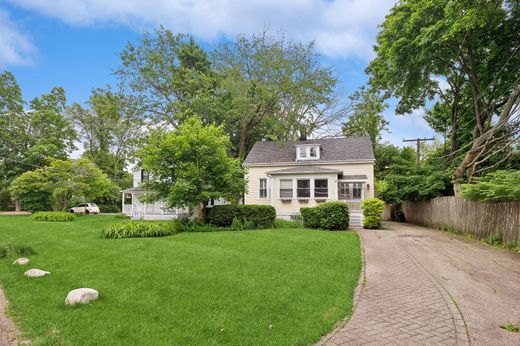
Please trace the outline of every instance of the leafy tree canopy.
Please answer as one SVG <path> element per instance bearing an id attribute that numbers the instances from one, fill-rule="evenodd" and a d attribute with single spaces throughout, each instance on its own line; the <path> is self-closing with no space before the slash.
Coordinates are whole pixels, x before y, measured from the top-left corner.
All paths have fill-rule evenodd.
<path id="1" fill-rule="evenodd" d="M 384 101 L 384 97 L 372 89 L 367 89 L 363 85 L 359 90 L 354 93 L 350 98 L 352 102 L 352 111 L 347 120 L 343 125 L 343 133 L 347 136 L 370 136 L 373 148 L 380 142 L 381 138 L 382 132 L 389 131 L 388 122 L 383 116 L 383 112 L 388 106 Z"/>
<path id="2" fill-rule="evenodd" d="M 493 172 L 478 178 L 477 179 L 475 184 L 464 184 L 461 186 L 462 190 L 462 196 L 469 199 L 482 202 L 503 202 L 520 200 L 520 170 L 512 170 L 508 171 L 504 170 Z"/>
<path id="3" fill-rule="evenodd" d="M 205 127 L 197 116 L 188 119 L 174 131 L 167 131 L 160 129 L 153 132 L 148 142 L 139 153 L 143 168 L 150 173 L 150 180 L 144 185 L 156 193 L 149 198 L 165 200 L 170 207 L 198 207 L 212 199 L 224 198 L 230 201 L 237 200 L 241 197 L 245 187 L 244 172 L 238 159 L 230 157 L 231 143 L 222 126 L 207 125 Z"/>
<path id="4" fill-rule="evenodd" d="M 96 199 L 110 196 L 113 197 L 119 193 L 119 187 L 112 182 L 103 172 L 87 159 L 67 160 L 51 159 L 48 166 L 23 173 L 12 182 L 9 189 L 13 198 L 21 201 L 26 210 L 47 210 L 50 208 L 63 211 L 75 204 L 82 202 L 90 202 Z"/>
<path id="5" fill-rule="evenodd" d="M 66 97 L 63 88 L 53 88 L 50 93 L 34 99 L 27 104 L 23 101 L 21 91 L 13 75 L 9 72 L 5 72 L 0 75 L 0 188 L 6 188 L 14 178 L 26 171 L 45 164 L 48 157 L 63 159 L 67 158 L 69 152 L 75 149 L 74 142 L 76 135 L 75 129 L 65 112 Z M 23 109 L 27 106 L 28 110 Z"/>

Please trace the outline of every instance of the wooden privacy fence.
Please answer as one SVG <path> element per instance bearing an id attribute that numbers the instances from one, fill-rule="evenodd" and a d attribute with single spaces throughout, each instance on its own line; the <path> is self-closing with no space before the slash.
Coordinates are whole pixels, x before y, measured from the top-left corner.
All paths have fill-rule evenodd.
<path id="1" fill-rule="evenodd" d="M 478 239 L 484 239 L 493 234 L 501 234 L 502 241 L 510 243 L 520 242 L 520 201 L 499 203 L 480 203 L 461 198 L 453 197 L 441 197 L 430 200 L 416 202 L 408 201 L 398 204 L 386 206 L 384 217 L 390 219 L 396 210 L 404 211 L 406 222 L 433 228 L 439 228 L 441 227 L 450 228 L 459 233 L 468 233 Z"/>

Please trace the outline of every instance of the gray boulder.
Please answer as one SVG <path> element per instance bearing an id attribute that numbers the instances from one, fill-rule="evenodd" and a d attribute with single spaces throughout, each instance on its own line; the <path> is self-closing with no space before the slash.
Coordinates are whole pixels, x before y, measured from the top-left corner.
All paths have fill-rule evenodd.
<path id="1" fill-rule="evenodd" d="M 19 258 L 12 263 L 15 265 L 27 265 L 29 263 L 29 259 L 25 258 Z"/>
<path id="2" fill-rule="evenodd" d="M 88 304 L 89 302 L 98 298 L 99 294 L 97 290 L 89 288 L 79 288 L 73 290 L 68 293 L 65 302 L 66 305 L 84 304 Z"/>
<path id="3" fill-rule="evenodd" d="M 25 276 L 30 277 L 42 277 L 47 275 L 51 273 L 50 272 L 41 270 L 39 269 L 30 269 L 24 273 Z"/>

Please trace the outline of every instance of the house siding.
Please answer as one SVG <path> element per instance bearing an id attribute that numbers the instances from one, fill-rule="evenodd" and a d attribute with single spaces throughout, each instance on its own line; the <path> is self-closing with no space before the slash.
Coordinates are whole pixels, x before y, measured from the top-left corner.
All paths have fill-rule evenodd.
<path id="1" fill-rule="evenodd" d="M 249 166 L 246 178 L 248 181 L 248 189 L 244 199 L 245 204 L 260 204 L 271 205 L 276 208 L 277 214 L 281 217 L 298 213 L 301 207 L 312 207 L 318 204 L 314 199 L 310 199 L 306 202 L 299 201 L 294 199 L 289 202 L 282 202 L 279 196 L 279 179 L 312 178 L 328 178 L 328 191 L 329 195 L 327 201 L 338 200 L 338 179 L 337 174 L 329 173 L 296 174 L 286 175 L 276 175 L 269 177 L 267 173 L 276 170 L 294 168 L 294 165 L 273 165 L 271 166 Z M 371 187 L 367 190 L 364 184 L 364 199 L 374 197 L 374 180 L 373 163 L 320 164 L 316 162 L 315 164 L 323 168 L 340 170 L 345 175 L 367 175 L 366 183 Z M 259 186 L 261 178 L 268 178 L 268 194 L 267 198 L 259 198 Z"/>

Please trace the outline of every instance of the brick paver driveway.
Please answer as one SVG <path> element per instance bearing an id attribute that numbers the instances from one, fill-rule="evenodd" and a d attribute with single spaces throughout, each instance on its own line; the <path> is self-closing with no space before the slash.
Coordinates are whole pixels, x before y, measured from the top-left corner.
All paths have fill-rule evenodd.
<path id="1" fill-rule="evenodd" d="M 382 231 L 360 230 L 365 259 L 364 283 L 359 285 L 354 313 L 350 321 L 323 339 L 321 344 L 334 345 L 520 345 L 520 334 L 506 331 L 498 326 L 512 323 L 520 326 L 520 255 L 511 251 L 496 249 L 453 235 L 407 224 L 387 223 Z"/>

